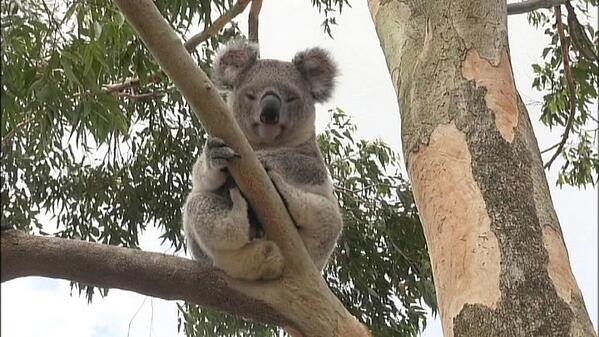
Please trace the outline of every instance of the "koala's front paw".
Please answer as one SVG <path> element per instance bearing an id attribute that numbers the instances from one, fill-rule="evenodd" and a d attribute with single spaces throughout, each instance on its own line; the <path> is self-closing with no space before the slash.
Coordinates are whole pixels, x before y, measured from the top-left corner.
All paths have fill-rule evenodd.
<path id="1" fill-rule="evenodd" d="M 239 158 L 240 156 L 221 139 L 217 137 L 208 137 L 205 147 L 204 151 L 206 156 L 207 166 L 209 169 L 220 170 L 224 169 L 232 158 Z"/>

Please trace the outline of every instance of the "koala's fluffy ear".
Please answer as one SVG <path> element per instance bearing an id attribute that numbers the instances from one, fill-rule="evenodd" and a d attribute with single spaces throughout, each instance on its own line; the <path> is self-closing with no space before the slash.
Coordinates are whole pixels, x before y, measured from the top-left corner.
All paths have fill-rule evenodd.
<path id="1" fill-rule="evenodd" d="M 313 48 L 297 53 L 291 61 L 309 83 L 312 96 L 318 102 L 324 102 L 330 97 L 334 88 L 334 79 L 337 74 L 337 68 L 334 62 L 329 55 L 328 52 L 320 48 Z"/>
<path id="2" fill-rule="evenodd" d="M 218 52 L 214 63 L 214 69 L 213 76 L 217 84 L 227 86 L 234 87 L 238 80 L 241 74 L 257 61 L 258 57 L 258 46 L 254 43 L 243 40 L 238 40 L 228 44 Z"/>

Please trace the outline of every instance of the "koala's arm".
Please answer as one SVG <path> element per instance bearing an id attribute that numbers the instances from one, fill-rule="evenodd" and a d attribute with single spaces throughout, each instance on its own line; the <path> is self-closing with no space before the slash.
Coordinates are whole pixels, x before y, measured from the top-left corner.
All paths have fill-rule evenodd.
<path id="1" fill-rule="evenodd" d="M 283 267 L 283 257 L 274 242 L 263 239 L 251 239 L 251 227 L 248 216 L 248 205 L 238 189 L 227 183 L 228 174 L 225 169 L 229 160 L 238 155 L 220 139 L 209 137 L 203 152 L 193 168 L 193 188 L 186 201 L 183 212 L 183 225 L 188 245 L 194 258 L 201 259 L 208 257 L 213 261 L 214 265 L 232 277 L 245 280 L 274 279 L 281 274 Z"/>
<path id="2" fill-rule="evenodd" d="M 194 191 L 210 192 L 215 191 L 225 184 L 228 176 L 226 169 L 227 161 L 238 155 L 219 138 L 209 137 L 200 156 L 193 167 L 193 187 Z"/>
<path id="3" fill-rule="evenodd" d="M 245 280 L 274 279 L 281 274 L 283 267 L 283 257 L 274 242 L 263 239 L 257 239 L 251 240 L 247 203 L 237 188 L 231 188 L 227 196 L 211 192 L 192 192 L 188 197 L 184 208 L 183 225 L 188 245 L 194 258 L 201 259 L 207 256 L 213 261 L 214 265 L 232 277 Z"/>
<path id="4" fill-rule="evenodd" d="M 269 174 L 274 184 L 284 200 L 310 255 L 318 268 L 323 269 L 329 257 L 342 230 L 343 225 L 341 213 L 339 209 L 337 199 L 330 193 L 326 191 L 328 187 L 322 186 L 295 186 L 287 182 L 277 171 L 271 171 Z"/>

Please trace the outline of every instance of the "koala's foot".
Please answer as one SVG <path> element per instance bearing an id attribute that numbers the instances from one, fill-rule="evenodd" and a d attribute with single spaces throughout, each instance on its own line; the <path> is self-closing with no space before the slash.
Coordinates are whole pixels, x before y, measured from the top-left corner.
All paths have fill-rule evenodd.
<path id="1" fill-rule="evenodd" d="M 220 170 L 224 169 L 232 158 L 239 158 L 240 156 L 221 139 L 217 137 L 208 137 L 204 150 L 206 155 L 207 165 L 209 169 Z"/>
<path id="2" fill-rule="evenodd" d="M 223 270 L 225 273 L 234 278 L 248 280 L 270 280 L 278 278 L 283 273 L 284 259 L 279 248 L 274 242 L 263 239 L 257 239 L 252 241 L 240 249 L 232 251 L 220 251 L 213 256 L 215 266 Z"/>

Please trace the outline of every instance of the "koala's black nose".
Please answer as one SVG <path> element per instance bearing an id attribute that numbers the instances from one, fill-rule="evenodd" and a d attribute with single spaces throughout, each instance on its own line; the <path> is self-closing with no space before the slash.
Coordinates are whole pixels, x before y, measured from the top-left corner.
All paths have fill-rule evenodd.
<path id="1" fill-rule="evenodd" d="M 261 107 L 260 121 L 266 124 L 277 124 L 279 120 L 279 114 L 281 106 L 281 100 L 276 94 L 272 93 L 266 93 L 262 98 L 260 103 Z"/>

